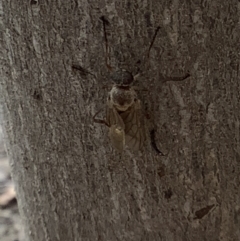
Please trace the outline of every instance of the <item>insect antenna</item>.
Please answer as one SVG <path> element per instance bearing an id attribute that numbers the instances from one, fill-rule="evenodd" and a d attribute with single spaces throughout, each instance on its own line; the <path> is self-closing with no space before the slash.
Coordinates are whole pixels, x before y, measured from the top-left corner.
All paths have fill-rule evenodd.
<path id="1" fill-rule="evenodd" d="M 160 29 L 159 25 L 155 30 L 155 32 L 152 39 L 146 55 L 145 58 L 144 63 L 148 62 L 147 63 L 146 69 L 147 67 L 148 69 L 150 54 L 150 52 L 154 43 L 159 30 L 160 30 Z M 137 73 L 134 77 L 135 81 L 140 74 L 141 70 L 142 69 L 138 68 Z M 140 59 L 138 62 L 141 63 Z"/>
<path id="2" fill-rule="evenodd" d="M 160 29 L 160 27 L 158 26 L 155 31 L 154 35 L 150 44 L 147 54 L 147 58 L 149 59 L 150 53 L 150 51 L 155 41 L 157 34 Z"/>
<path id="3" fill-rule="evenodd" d="M 112 71 L 112 68 L 110 64 L 109 63 L 109 50 L 108 41 L 106 29 L 106 25 L 109 25 L 109 21 L 103 16 L 101 17 L 100 18 L 100 19 L 103 23 L 104 38 L 105 40 L 105 63 L 109 71 Z"/>

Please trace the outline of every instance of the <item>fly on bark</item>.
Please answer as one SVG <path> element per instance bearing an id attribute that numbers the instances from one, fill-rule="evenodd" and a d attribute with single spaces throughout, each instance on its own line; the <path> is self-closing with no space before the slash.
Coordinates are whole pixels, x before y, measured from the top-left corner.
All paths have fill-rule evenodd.
<path id="1" fill-rule="evenodd" d="M 138 151 L 143 145 L 145 138 L 145 134 L 142 121 L 143 119 L 141 107 L 141 103 L 133 87 L 133 83 L 139 75 L 139 72 L 135 75 L 128 71 L 123 69 L 116 70 L 110 65 L 109 60 L 109 49 L 107 36 L 106 27 L 109 23 L 103 15 L 100 19 L 102 21 L 105 43 L 105 63 L 109 71 L 111 72 L 110 79 L 113 83 L 112 88 L 108 95 L 107 103 L 106 118 L 104 119 L 97 119 L 96 116 L 99 112 L 93 117 L 95 122 L 98 123 L 104 124 L 109 127 L 109 137 L 111 142 L 113 146 L 117 151 L 122 152 L 127 145 L 130 150 Z M 160 27 L 157 27 L 147 52 L 146 58 L 149 59 L 149 55 Z M 190 75 L 187 75 L 177 80 L 182 80 L 186 79 Z M 156 151 L 156 142 L 153 147 Z M 153 144 L 153 140 L 151 140 L 151 144 Z M 162 153 L 158 149 L 158 153 Z"/>
<path id="2" fill-rule="evenodd" d="M 136 79 L 138 75 L 133 76 L 133 74 L 127 70 L 121 69 L 114 71 L 112 66 L 109 63 L 108 41 L 106 31 L 106 25 L 110 24 L 104 17 L 100 17 L 103 24 L 103 29 L 104 33 L 106 53 L 105 57 L 106 67 L 113 73 L 109 76 L 113 84 L 112 88 L 108 95 L 107 103 L 106 120 L 95 119 L 98 112 L 94 117 L 94 121 L 98 123 L 102 123 L 106 124 L 109 128 L 109 137 L 114 148 L 120 152 L 122 152 L 125 146 L 127 146 L 132 150 L 136 151 L 140 149 L 143 145 L 145 139 L 145 135 L 142 120 L 141 103 L 137 96 L 137 94 L 133 88 L 132 84 Z M 158 31 L 159 31 L 159 26 L 155 32 L 154 37 L 149 48 L 149 53 L 152 46 Z"/>

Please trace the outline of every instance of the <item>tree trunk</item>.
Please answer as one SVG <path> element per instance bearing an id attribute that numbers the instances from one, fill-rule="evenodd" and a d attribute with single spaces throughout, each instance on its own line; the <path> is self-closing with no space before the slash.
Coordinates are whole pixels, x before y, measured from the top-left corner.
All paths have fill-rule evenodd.
<path id="1" fill-rule="evenodd" d="M 0 4 L 1 18 L 1 98 L 3 113 L 3 123 L 7 140 L 7 149 L 11 158 L 12 174 L 16 187 L 19 208 L 25 227 L 28 240 L 35 241 L 124 240 L 129 241 L 150 240 L 193 241 L 240 240 L 240 131 L 239 40 L 240 5 L 237 0 L 227 1 L 214 0 L 198 1 L 166 1 L 162 0 L 136 1 L 111 0 L 107 2 L 91 0 L 65 1 L 15 1 L 3 0 Z M 143 112 L 149 113 L 150 119 L 146 121 L 146 135 L 153 126 L 156 131 L 156 143 L 165 156 L 158 155 L 151 146 L 149 137 L 142 151 L 136 153 L 126 149 L 121 155 L 113 149 L 107 135 L 108 128 L 94 123 L 92 118 L 97 111 L 106 106 L 107 91 L 103 86 L 111 86 L 105 64 L 105 43 L 102 23 L 99 19 L 103 14 L 109 23 L 106 27 L 109 44 L 111 66 L 126 68 L 134 74 L 140 67 L 143 73 L 137 83 L 139 87 L 138 95 L 142 103 Z M 183 76 L 188 70 L 191 76 L 183 82 L 165 82 L 163 76 Z M 143 61 L 157 26 L 161 27 L 151 51 L 149 61 Z M 81 65 L 85 72 L 72 69 L 73 64 Z"/>

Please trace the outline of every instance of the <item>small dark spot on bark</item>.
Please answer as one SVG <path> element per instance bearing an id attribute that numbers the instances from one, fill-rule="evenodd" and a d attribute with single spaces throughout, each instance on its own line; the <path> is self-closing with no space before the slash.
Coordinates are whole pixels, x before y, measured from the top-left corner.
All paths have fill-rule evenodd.
<path id="1" fill-rule="evenodd" d="M 152 198 L 157 202 L 158 202 L 158 195 L 156 186 L 152 185 L 150 188 L 150 193 Z"/>
<path id="2" fill-rule="evenodd" d="M 37 0 L 31 0 L 30 3 L 31 5 L 35 5 L 39 3 L 38 2 Z"/>
<path id="3" fill-rule="evenodd" d="M 184 76 L 180 77 L 169 77 L 165 76 L 164 78 L 164 82 L 173 81 L 177 82 L 178 81 L 183 81 L 190 77 L 191 76 L 189 72 L 187 72 Z"/>
<path id="4" fill-rule="evenodd" d="M 37 100 L 42 100 L 42 96 L 39 90 L 35 90 L 33 94 L 33 98 Z"/>
<path id="5" fill-rule="evenodd" d="M 87 72 L 82 66 L 75 64 L 74 65 L 73 63 L 72 68 L 77 70 L 80 71 L 81 74 L 85 76 L 86 76 Z"/>
<path id="6" fill-rule="evenodd" d="M 164 191 L 164 196 L 166 199 L 170 199 L 172 197 L 173 193 L 170 187 L 168 190 Z"/>
<path id="7" fill-rule="evenodd" d="M 147 27 L 148 27 L 152 26 L 150 18 L 150 13 L 148 12 L 146 13 L 144 14 L 146 15 L 144 15 Z"/>
<path id="8" fill-rule="evenodd" d="M 240 210 L 238 210 L 234 212 L 234 220 L 236 224 L 240 223 Z"/>
<path id="9" fill-rule="evenodd" d="M 214 86 L 218 86 L 220 81 L 219 80 L 218 78 L 214 78 L 212 82 L 213 87 Z"/>
<path id="10" fill-rule="evenodd" d="M 156 144 L 155 137 L 155 130 L 154 129 L 150 131 L 150 133 L 151 145 L 156 152 L 161 156 L 165 156 L 164 155 L 158 148 Z"/>
<path id="11" fill-rule="evenodd" d="M 165 168 L 166 167 L 162 166 L 158 168 L 158 172 L 157 172 L 160 178 L 163 178 L 161 177 L 165 176 Z"/>
<path id="12" fill-rule="evenodd" d="M 232 60 L 229 65 L 230 65 L 231 68 L 236 71 L 238 70 L 238 65 L 237 61 L 233 60 Z"/>
<path id="13" fill-rule="evenodd" d="M 100 19 L 101 20 L 107 25 L 109 25 L 110 24 L 108 20 L 103 16 L 101 16 Z"/>
<path id="14" fill-rule="evenodd" d="M 87 147 L 87 150 L 92 151 L 93 151 L 93 147 L 94 146 L 90 145 L 85 146 Z"/>
<path id="15" fill-rule="evenodd" d="M 214 205 L 209 205 L 195 212 L 195 218 L 193 219 L 202 219 L 203 217 L 209 213 L 209 211 L 216 205 L 212 204 Z"/>

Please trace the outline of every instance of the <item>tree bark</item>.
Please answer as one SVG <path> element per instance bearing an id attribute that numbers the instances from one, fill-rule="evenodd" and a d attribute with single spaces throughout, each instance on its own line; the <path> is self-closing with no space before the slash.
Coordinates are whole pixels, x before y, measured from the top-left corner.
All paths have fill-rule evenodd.
<path id="1" fill-rule="evenodd" d="M 226 1 L 215 0 L 197 1 L 166 1 L 162 0 L 136 1 L 111 0 L 107 1 L 82 0 L 70 1 L 13 1 L 4 0 L 0 3 L 1 19 L 1 98 L 3 114 L 3 124 L 6 136 L 8 152 L 11 158 L 12 174 L 16 187 L 20 212 L 25 227 L 28 240 L 34 241 L 99 240 L 122 240 L 133 241 L 146 240 L 197 241 L 240 240 L 240 117 L 239 108 L 240 104 L 239 67 L 240 48 L 239 39 L 240 6 L 238 0 Z M 107 127 L 93 123 L 92 118 L 97 111 L 106 106 L 107 90 L 103 89 L 104 85 L 111 86 L 105 64 L 104 35 L 100 18 L 103 14 L 108 20 L 107 32 L 109 43 L 111 64 L 116 67 L 126 68 L 134 74 L 139 67 L 144 70 L 137 83 L 139 87 L 138 95 L 142 102 L 143 111 L 149 113 L 150 119 L 146 125 L 146 130 L 155 128 L 158 148 L 167 156 L 160 156 L 152 150 L 150 137 L 141 153 L 134 153 L 129 150 L 120 155 L 113 150 L 107 136 Z M 143 62 L 155 30 L 159 25 L 161 28 L 151 51 L 149 63 Z M 188 70 L 192 76 L 183 82 L 164 82 L 164 76 L 183 76 Z M 79 72 L 71 68 L 76 63 L 87 71 Z M 148 91 L 140 91 L 146 87 Z"/>

